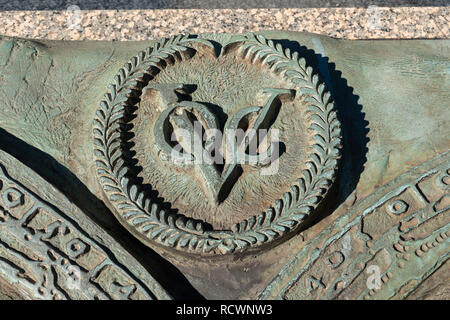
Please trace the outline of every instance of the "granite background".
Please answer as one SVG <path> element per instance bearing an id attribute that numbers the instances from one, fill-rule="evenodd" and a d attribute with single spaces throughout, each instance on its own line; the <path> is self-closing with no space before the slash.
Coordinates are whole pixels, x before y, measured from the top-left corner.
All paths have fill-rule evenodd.
<path id="1" fill-rule="evenodd" d="M 59 40 L 102 40 L 115 41 L 156 39 L 180 33 L 195 33 L 220 32 L 241 33 L 280 29 L 284 30 L 316 33 L 338 38 L 357 39 L 400 39 L 423 38 L 442 39 L 449 38 L 450 0 L 401 1 L 388 1 L 384 0 L 364 1 L 360 0 L 348 1 L 272 1 L 265 4 L 270 7 L 278 4 L 279 8 L 258 8 L 262 1 L 233 1 L 229 2 L 209 1 L 171 1 L 167 0 L 155 1 L 80 1 L 76 2 L 60 1 L 8 1 L 0 0 L 0 34 L 4 35 L 29 38 Z M 329 7 L 314 7 L 313 3 Z M 221 4 L 227 4 L 228 9 L 221 8 Z M 209 6 L 217 9 L 198 9 Z M 290 4 L 292 8 L 281 8 Z"/>
<path id="2" fill-rule="evenodd" d="M 367 7 L 372 5 L 387 7 L 396 7 L 415 6 L 419 7 L 430 6 L 449 6 L 449 0 L 225 0 L 123 0 L 0 0 L 0 10 L 65 10 L 70 4 L 77 4 L 80 8 L 84 10 L 107 9 L 111 10 L 118 9 L 215 9 L 223 8 L 231 9 L 270 8 L 315 8 L 338 7 Z"/>

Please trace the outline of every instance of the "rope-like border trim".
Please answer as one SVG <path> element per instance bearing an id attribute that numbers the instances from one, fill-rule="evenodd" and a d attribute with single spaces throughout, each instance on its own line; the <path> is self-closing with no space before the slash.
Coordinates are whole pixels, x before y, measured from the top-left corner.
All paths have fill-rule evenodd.
<path id="1" fill-rule="evenodd" d="M 198 42 L 211 46 L 207 40 L 181 35 L 162 40 L 131 59 L 119 72 L 96 113 L 93 126 L 94 152 L 98 178 L 108 199 L 116 210 L 120 221 L 145 238 L 163 245 L 198 253 L 217 253 L 222 254 L 238 251 L 270 241 L 294 229 L 315 209 L 330 187 L 336 173 L 337 163 L 340 156 L 341 129 L 331 97 L 311 67 L 306 67 L 305 58 L 299 58 L 297 52 L 292 53 L 260 35 L 249 34 L 236 43 L 238 53 L 253 63 L 257 61 L 270 66 L 271 70 L 300 87 L 302 95 L 307 103 L 306 111 L 310 124 L 309 129 L 314 140 L 306 169 L 295 183 L 274 205 L 265 211 L 232 226 L 231 231 L 205 231 L 202 222 L 181 215 L 169 213 L 145 195 L 138 185 L 134 184 L 132 174 L 125 162 L 122 146 L 122 124 L 125 123 L 126 109 L 132 104 L 131 100 L 138 95 L 147 77 L 152 77 L 168 64 L 182 58 L 182 54 L 192 49 L 191 42 Z"/>

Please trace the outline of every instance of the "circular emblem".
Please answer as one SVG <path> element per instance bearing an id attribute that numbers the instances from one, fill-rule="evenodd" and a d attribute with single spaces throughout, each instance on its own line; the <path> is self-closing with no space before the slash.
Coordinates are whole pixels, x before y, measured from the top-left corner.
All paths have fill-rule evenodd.
<path id="1" fill-rule="evenodd" d="M 182 35 L 161 40 L 131 59 L 116 75 L 96 113 L 93 129 L 95 159 L 99 181 L 116 217 L 135 236 L 148 245 L 158 244 L 187 252 L 210 254 L 225 254 L 264 244 L 295 230 L 307 216 L 313 213 L 335 179 L 341 141 L 340 125 L 330 95 L 313 71 L 298 54 L 258 35 L 249 34 L 244 36 L 215 36 L 214 40 Z"/>

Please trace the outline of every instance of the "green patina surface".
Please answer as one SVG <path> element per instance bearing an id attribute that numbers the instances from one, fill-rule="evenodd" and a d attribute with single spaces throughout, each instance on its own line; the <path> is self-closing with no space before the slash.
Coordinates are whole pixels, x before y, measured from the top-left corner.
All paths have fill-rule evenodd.
<path id="1" fill-rule="evenodd" d="M 409 219 L 417 218 L 419 224 L 436 216 L 448 217 L 448 184 L 439 181 L 427 188 L 439 195 L 438 199 L 427 197 L 425 189 L 426 177 L 436 174 L 445 181 L 444 154 L 450 147 L 450 40 L 393 40 L 361 41 L 339 40 L 312 34 L 276 31 L 266 31 L 261 34 L 300 54 L 319 75 L 334 99 L 342 129 L 342 157 L 338 179 L 328 201 L 310 228 L 256 254 L 231 257 L 194 259 L 154 246 L 155 250 L 177 267 L 200 293 L 208 298 L 231 298 L 274 297 L 291 299 L 308 298 L 346 298 L 338 289 L 334 296 L 329 290 L 321 296 L 316 289 L 346 286 L 350 278 L 319 279 L 314 272 L 325 272 L 327 264 L 319 265 L 321 255 L 334 254 L 330 243 L 338 247 L 345 237 L 334 233 L 340 228 L 349 226 L 348 233 L 355 241 L 349 250 L 353 264 L 346 266 L 351 274 L 356 274 L 368 266 L 368 261 L 378 261 L 387 277 L 391 266 L 400 262 L 398 249 L 392 249 L 397 240 L 398 223 L 411 223 Z M 93 153 L 92 132 L 93 120 L 109 84 L 122 66 L 139 52 L 153 45 L 154 41 L 132 42 L 82 42 L 36 41 L 0 37 L 0 148 L 12 154 L 43 177 L 103 227 L 115 225 L 114 217 L 109 213 L 110 207 L 97 180 Z M 409 266 L 394 271 L 398 279 L 385 291 L 376 298 L 403 297 L 428 278 L 446 262 L 448 251 L 448 239 L 431 255 L 422 256 L 410 251 L 416 265 L 424 265 L 424 270 Z M 370 212 L 371 202 L 365 208 L 363 200 L 376 202 L 374 194 L 382 187 L 396 197 L 394 179 L 401 176 L 408 188 L 418 185 L 427 204 L 422 207 L 411 200 L 409 209 L 400 220 L 385 221 L 377 211 Z M 442 220 L 431 222 L 437 227 L 422 238 L 416 235 L 409 246 L 415 250 L 447 234 L 448 222 Z M 367 213 L 365 221 L 373 225 L 384 224 L 392 226 L 393 230 L 366 229 L 358 232 L 350 228 L 357 209 L 348 211 L 354 206 Z M 241 35 L 201 35 L 201 37 L 223 43 L 234 42 Z M 363 298 L 370 295 L 358 287 L 364 280 L 355 281 L 348 297 Z M 430 159 L 444 159 L 422 169 L 424 163 L 430 163 Z M 311 294 L 304 294 L 305 288 L 314 288 Z M 28 147 L 40 151 L 27 154 Z M 319 254 L 314 251 L 315 247 L 324 249 Z M 331 224 L 335 229 L 323 232 Z M 388 247 L 386 252 L 377 248 Z M 245 78 L 239 85 L 245 86 Z"/>

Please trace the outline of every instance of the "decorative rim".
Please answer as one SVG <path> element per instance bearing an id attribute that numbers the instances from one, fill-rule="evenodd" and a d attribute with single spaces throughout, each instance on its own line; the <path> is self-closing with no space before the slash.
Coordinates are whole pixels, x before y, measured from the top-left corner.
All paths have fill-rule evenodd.
<path id="1" fill-rule="evenodd" d="M 174 248 L 197 253 L 224 254 L 267 243 L 294 229 L 315 209 L 330 187 L 337 171 L 337 162 L 340 157 L 341 135 L 340 125 L 331 96 L 310 66 L 306 67 L 305 58 L 299 58 L 297 52 L 292 53 L 288 48 L 284 50 L 280 44 L 266 39 L 261 35 L 248 34 L 231 44 L 239 44 L 238 53 L 246 59 L 269 65 L 273 72 L 299 86 L 306 105 L 305 113 L 310 123 L 309 127 L 314 141 L 308 156 L 307 167 L 289 190 L 267 210 L 233 225 L 230 231 L 204 230 L 204 222 L 177 214 L 169 213 L 148 197 L 134 181 L 136 177 L 127 165 L 122 148 L 123 123 L 125 123 L 126 109 L 134 104 L 130 101 L 141 93 L 146 77 L 152 77 L 165 66 L 168 60 L 176 61 L 184 53 L 193 49 L 190 45 L 195 42 L 211 46 L 209 41 L 184 35 L 163 39 L 131 59 L 116 75 L 97 111 L 93 126 L 94 152 L 98 178 L 108 199 L 115 209 L 114 213 L 124 225 L 140 234 L 141 238 Z"/>

